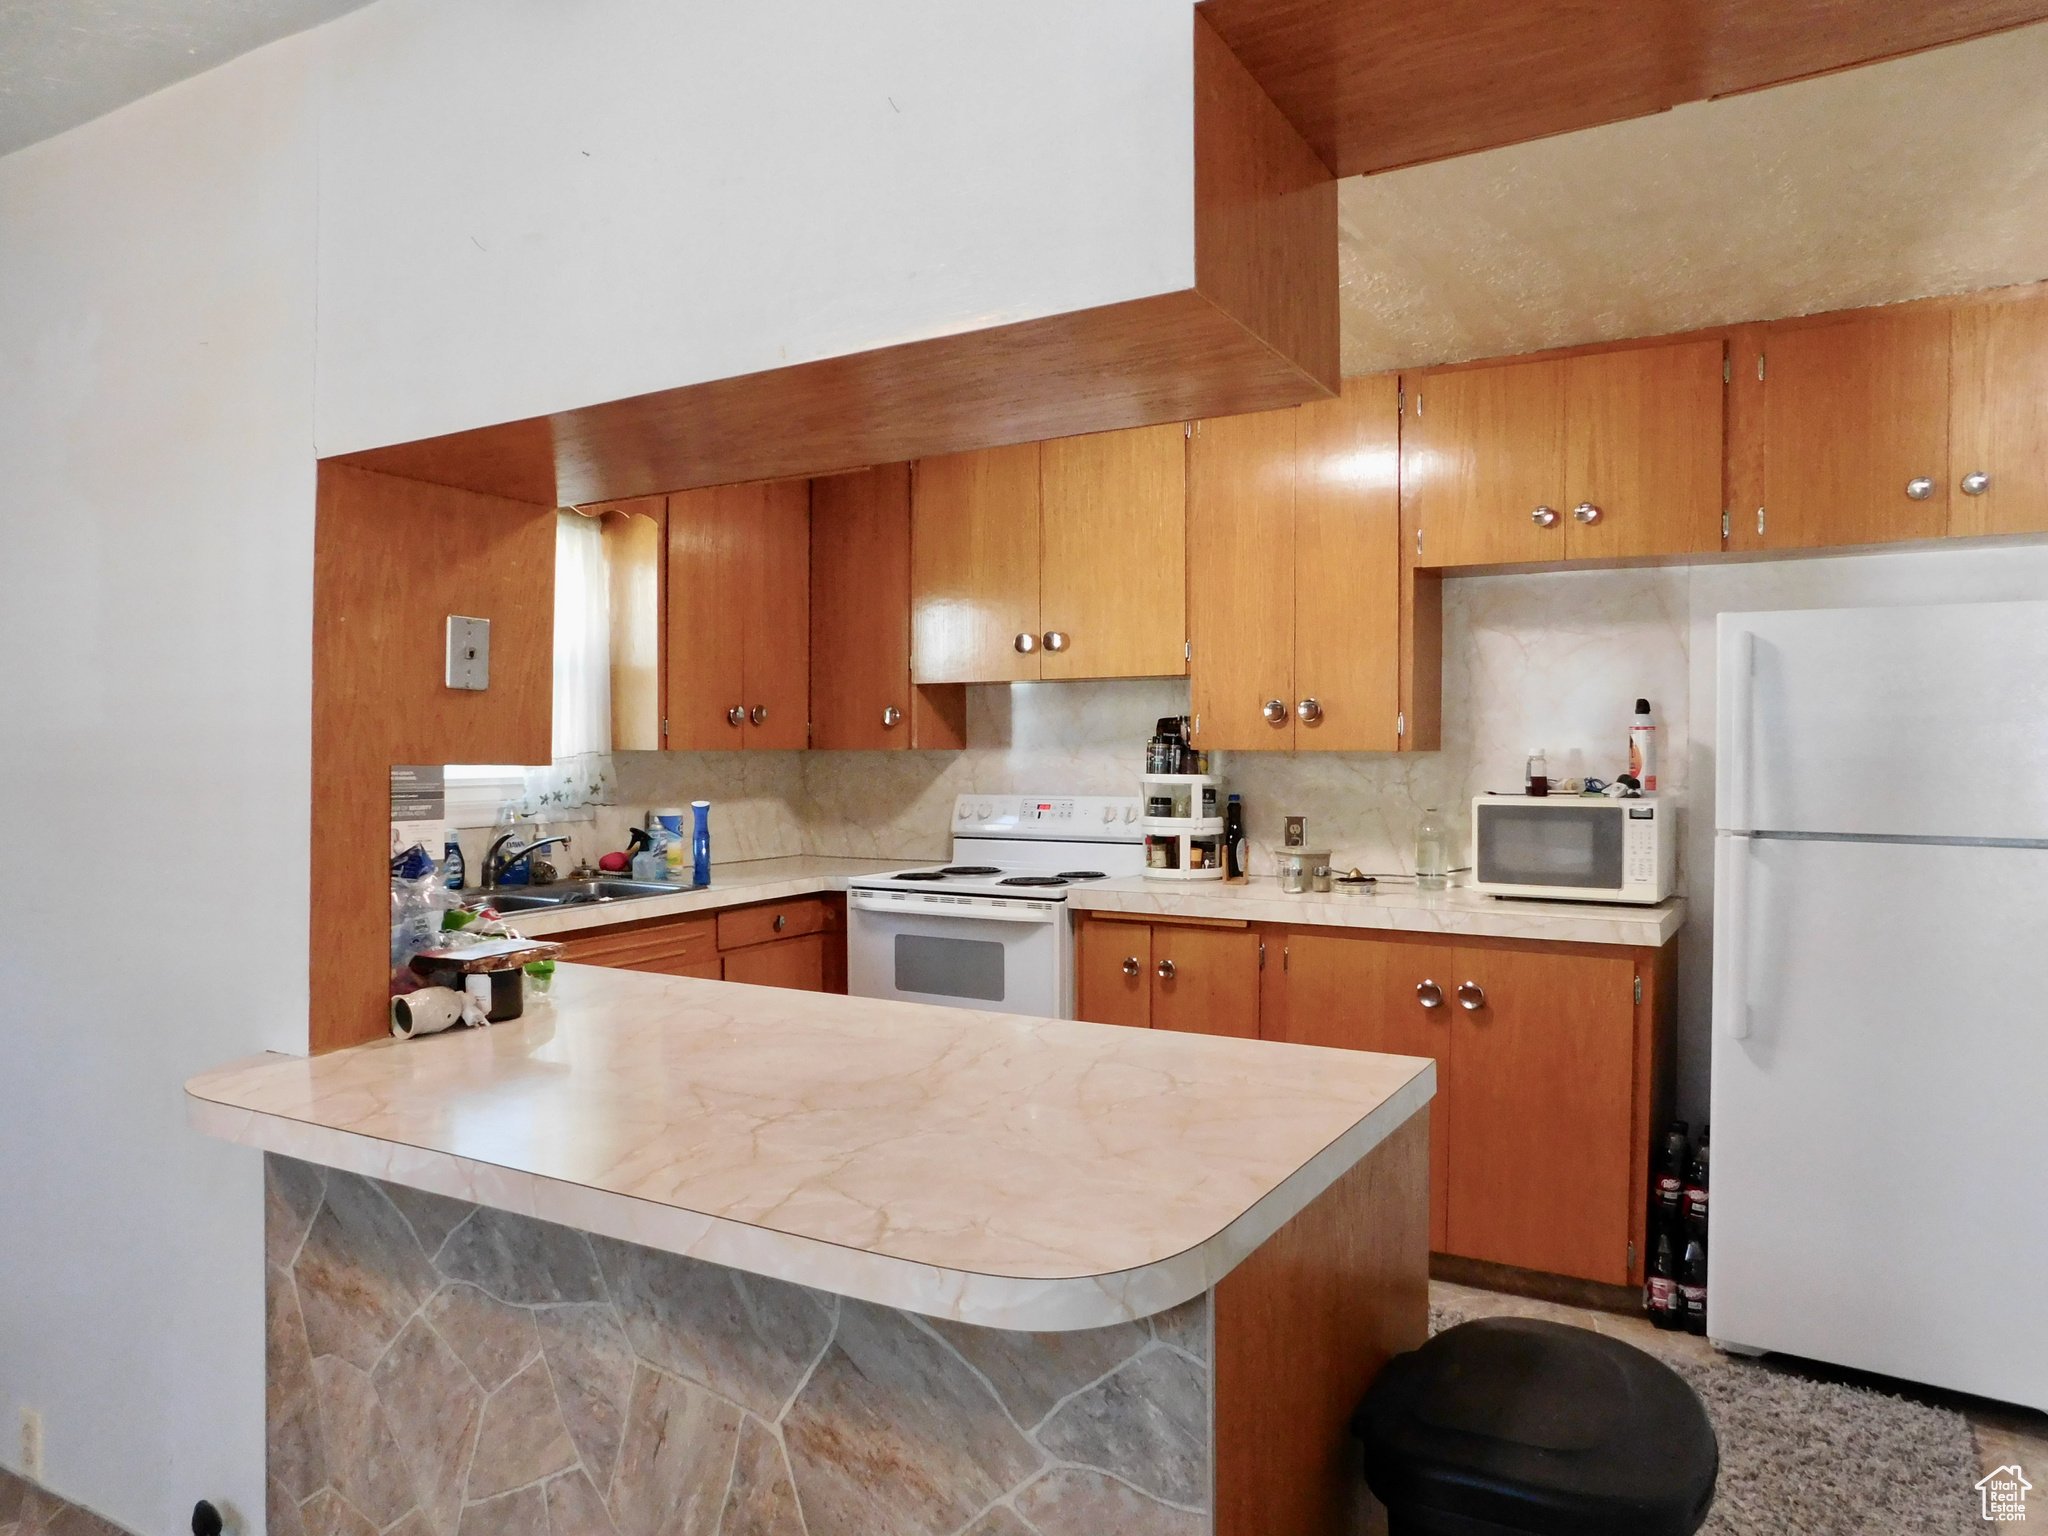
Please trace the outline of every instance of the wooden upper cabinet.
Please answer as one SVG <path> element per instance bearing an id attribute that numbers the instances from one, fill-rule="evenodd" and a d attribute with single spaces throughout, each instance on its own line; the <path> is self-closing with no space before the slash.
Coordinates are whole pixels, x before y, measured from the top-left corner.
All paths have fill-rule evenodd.
<path id="1" fill-rule="evenodd" d="M 1952 318 L 1949 532 L 1958 536 L 2048 531 L 2048 295 L 2032 292 L 2006 301 L 1958 304 Z"/>
<path id="2" fill-rule="evenodd" d="M 1564 495 L 1565 363 L 1548 360 L 1454 371 L 1411 378 L 1402 445 L 1401 494 L 1409 503 L 1409 522 L 1421 535 L 1417 562 L 1435 568 L 1564 560 L 1569 507 Z"/>
<path id="3" fill-rule="evenodd" d="M 1260 936 L 1255 930 L 1154 923 L 1151 934 L 1152 1028 L 1247 1038 L 1259 1038 Z"/>
<path id="4" fill-rule="evenodd" d="M 601 511 L 602 536 L 606 555 L 611 622 L 610 692 L 613 751 L 662 749 L 662 726 L 664 681 L 661 669 L 663 568 L 666 561 L 666 498 L 654 496 L 614 504 Z"/>
<path id="5" fill-rule="evenodd" d="M 675 750 L 802 748 L 808 744 L 809 644 L 809 483 L 793 481 L 707 488 L 668 497 L 668 644 L 669 748 Z"/>
<path id="6" fill-rule="evenodd" d="M 1565 468 L 1563 492 L 1567 558 L 1622 558 L 1716 551 L 1721 543 L 1725 342 L 1717 339 L 1583 355 L 1565 361 Z"/>
<path id="7" fill-rule="evenodd" d="M 1399 379 L 1392 374 L 1346 379 L 1340 397 L 1298 408 L 1296 428 L 1294 518 L 1296 749 L 1387 751 L 1399 748 L 1401 591 L 1400 512 L 1398 499 Z"/>
<path id="8" fill-rule="evenodd" d="M 918 460 L 913 469 L 912 500 L 913 668 L 919 683 L 1026 681 L 1040 679 L 1039 567 L 1040 563 L 1039 444 L 1029 443 Z"/>
<path id="9" fill-rule="evenodd" d="M 1045 680 L 1185 674 L 1185 426 L 1173 424 L 1050 440 L 1040 445 L 1040 674 Z"/>
<path id="10" fill-rule="evenodd" d="M 812 483 L 811 584 L 811 745 L 823 749 L 961 748 L 964 744 L 964 692 L 960 685 L 916 686 L 911 675 L 911 468 L 906 462 L 817 480 Z"/>
<path id="11" fill-rule="evenodd" d="M 1211 419 L 1196 424 L 1189 457 L 1187 551 L 1195 740 L 1203 749 L 1291 749 L 1295 743 L 1295 449 L 1298 411 L 1287 410 Z M 1264 713 L 1269 703 L 1278 705 L 1276 720 Z"/>
<path id="12" fill-rule="evenodd" d="M 1881 309 L 1769 325 L 1765 337 L 1764 425 L 1765 445 L 1762 548 L 1790 548 L 1864 544 L 1941 536 L 1949 529 L 1948 451 L 1951 314 L 1940 307 L 1888 311 Z"/>

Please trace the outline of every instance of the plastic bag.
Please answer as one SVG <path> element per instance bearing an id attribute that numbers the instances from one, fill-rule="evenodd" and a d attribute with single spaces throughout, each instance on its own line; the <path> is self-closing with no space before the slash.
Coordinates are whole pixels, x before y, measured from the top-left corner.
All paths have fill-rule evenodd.
<path id="1" fill-rule="evenodd" d="M 440 943 L 444 913 L 460 904 L 460 896 L 441 885 L 436 865 L 423 846 L 417 843 L 391 861 L 391 964 L 394 977 L 405 970 L 413 955 Z"/>

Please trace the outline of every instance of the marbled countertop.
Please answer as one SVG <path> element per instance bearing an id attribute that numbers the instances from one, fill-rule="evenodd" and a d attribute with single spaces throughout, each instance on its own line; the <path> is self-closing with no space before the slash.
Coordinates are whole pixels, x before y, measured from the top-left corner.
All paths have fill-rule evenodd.
<path id="1" fill-rule="evenodd" d="M 715 864 L 709 887 L 678 886 L 675 894 L 634 898 L 626 901 L 511 913 L 506 920 L 517 932 L 529 937 L 545 937 L 655 918 L 685 915 L 845 889 L 850 878 L 909 867 L 921 862 L 911 858 L 874 859 L 792 856 Z"/>
<path id="2" fill-rule="evenodd" d="M 1274 878 L 1253 878 L 1242 883 L 1162 881 L 1133 877 L 1073 887 L 1067 900 L 1072 909 L 1387 930 L 1465 936 L 1660 947 L 1671 939 L 1685 920 L 1685 901 L 1674 897 L 1655 907 L 1492 898 L 1464 888 L 1425 894 L 1410 884 L 1386 885 L 1374 895 L 1284 894 Z"/>
<path id="3" fill-rule="evenodd" d="M 550 995 L 516 1022 L 405 1041 L 386 1040 L 314 1058 L 257 1056 L 200 1075 L 185 1086 L 198 1130 L 279 1153 L 906 1310 L 1009 1329 L 1069 1331 L 1151 1315 L 1206 1291 L 1432 1097 L 1435 1065 L 1425 1059 L 1070 1022 L 563 965 Z"/>

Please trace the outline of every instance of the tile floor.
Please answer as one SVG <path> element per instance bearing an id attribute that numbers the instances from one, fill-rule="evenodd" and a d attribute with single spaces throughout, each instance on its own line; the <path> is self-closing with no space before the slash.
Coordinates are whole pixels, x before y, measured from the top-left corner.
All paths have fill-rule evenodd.
<path id="1" fill-rule="evenodd" d="M 1717 1358 L 1709 1341 L 1688 1334 L 1658 1332 L 1645 1317 L 1596 1311 L 1435 1280 L 1431 1282 L 1431 1304 L 1453 1308 L 1469 1317 L 1501 1315 L 1543 1318 L 1589 1328 L 1652 1351 L 1705 1361 Z M 2048 1503 L 2048 1430 L 2048 1415 L 2021 1407 L 1902 1383 L 1872 1380 L 1872 1384 L 1910 1398 L 1953 1408 L 1964 1414 L 1972 1427 L 1981 1464 L 1986 1472 L 2015 1462 L 2021 1465 L 2040 1490 L 2044 1505 Z M 2002 1523 L 1986 1527 L 1987 1536 L 2026 1536 L 2027 1525 Z"/>

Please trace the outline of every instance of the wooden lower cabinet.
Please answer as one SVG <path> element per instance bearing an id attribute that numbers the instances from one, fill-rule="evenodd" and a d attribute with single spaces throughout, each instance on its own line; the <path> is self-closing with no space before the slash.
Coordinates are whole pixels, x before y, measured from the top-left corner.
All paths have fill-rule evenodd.
<path id="1" fill-rule="evenodd" d="M 563 936 L 564 961 L 758 985 L 844 994 L 846 985 L 844 897 L 831 895 L 765 903 L 682 917 L 649 919 Z"/>
<path id="2" fill-rule="evenodd" d="M 1261 935 L 1248 924 L 1125 921 L 1089 916 L 1079 922 L 1076 938 L 1076 1017 L 1087 1021 L 1251 1038 L 1259 1036 Z"/>

